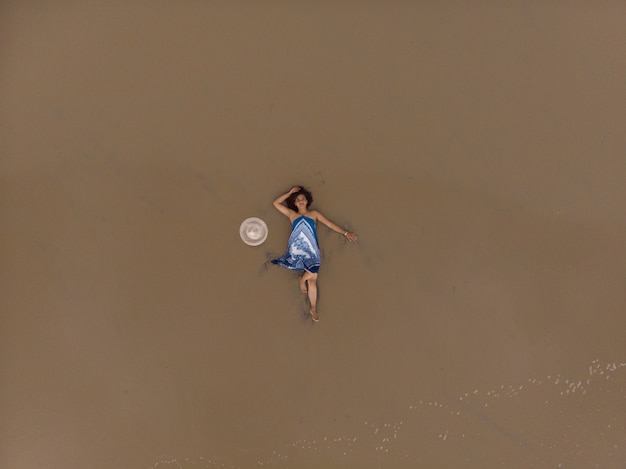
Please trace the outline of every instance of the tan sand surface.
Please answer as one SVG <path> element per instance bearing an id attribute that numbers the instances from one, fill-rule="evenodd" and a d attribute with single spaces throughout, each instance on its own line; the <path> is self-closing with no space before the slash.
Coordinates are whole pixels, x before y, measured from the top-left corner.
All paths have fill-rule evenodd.
<path id="1" fill-rule="evenodd" d="M 626 52 L 626 5 L 622 2 L 442 2 L 32 1 L 0 3 L 0 467 L 8 469 L 411 468 L 626 468 Z M 311 323 L 294 273 L 265 263 L 285 250 L 290 223 L 271 207 L 271 200 L 298 183 L 314 191 L 314 207 L 361 237 L 352 244 L 321 226 L 320 324 Z M 267 221 L 270 236 L 261 247 L 247 247 L 237 236 L 240 222 L 253 215 Z"/>

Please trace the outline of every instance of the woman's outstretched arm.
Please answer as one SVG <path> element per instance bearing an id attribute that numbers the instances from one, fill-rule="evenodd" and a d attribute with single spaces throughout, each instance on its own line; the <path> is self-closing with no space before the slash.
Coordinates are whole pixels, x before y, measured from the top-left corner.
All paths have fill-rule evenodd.
<path id="1" fill-rule="evenodd" d="M 273 201 L 274 207 L 280 212 L 286 216 L 291 219 L 292 217 L 296 215 L 296 212 L 284 205 L 284 202 L 288 199 L 291 194 L 300 190 L 300 187 L 292 187 L 290 191 L 280 196 Z"/>
<path id="2" fill-rule="evenodd" d="M 355 241 L 359 238 L 356 234 L 342 228 L 340 226 L 329 220 L 318 211 L 314 210 L 315 218 L 332 230 L 343 235 L 351 241 Z"/>

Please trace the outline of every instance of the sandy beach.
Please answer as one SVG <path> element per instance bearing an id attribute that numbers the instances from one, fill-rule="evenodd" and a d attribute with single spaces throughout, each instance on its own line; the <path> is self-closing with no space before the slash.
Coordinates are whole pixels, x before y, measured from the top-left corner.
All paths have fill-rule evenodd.
<path id="1" fill-rule="evenodd" d="M 417 468 L 626 468 L 626 184 L 626 6 L 617 2 L 338 2 L 197 2 L 135 1 L 39 3 L 29 0 L 0 4 L 0 358 L 0 467 L 8 469 Z M 318 225 L 322 264 L 319 275 L 319 323 L 312 322 L 295 273 L 266 262 L 284 253 L 291 226 L 271 202 L 296 184 L 313 191 L 313 208 L 360 237 L 355 244 Z M 250 216 L 265 220 L 270 234 L 262 246 L 248 247 L 239 237 L 239 224 Z"/>

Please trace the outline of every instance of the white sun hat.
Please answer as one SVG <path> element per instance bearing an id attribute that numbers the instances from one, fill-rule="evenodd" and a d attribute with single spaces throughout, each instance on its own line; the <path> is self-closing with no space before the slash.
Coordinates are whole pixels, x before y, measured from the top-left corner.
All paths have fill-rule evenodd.
<path id="1" fill-rule="evenodd" d="M 257 246 L 263 243 L 266 239 L 268 235 L 268 227 L 264 221 L 256 217 L 246 218 L 241 224 L 239 232 L 240 236 L 244 243 L 251 246 Z"/>

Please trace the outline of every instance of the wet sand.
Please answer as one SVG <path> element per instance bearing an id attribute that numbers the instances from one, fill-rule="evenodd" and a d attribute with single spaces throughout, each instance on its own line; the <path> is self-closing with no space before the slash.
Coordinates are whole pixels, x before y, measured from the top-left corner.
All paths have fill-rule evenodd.
<path id="1" fill-rule="evenodd" d="M 381 2 L 328 4 L 273 2 L 130 2 L 41 4 L 26 1 L 0 5 L 0 169 L 1 180 L 0 379 L 0 466 L 4 468 L 122 469 L 279 468 L 548 467 L 623 468 L 626 460 L 625 232 L 626 116 L 626 8 L 616 3 L 557 2 L 494 4 Z M 321 226 L 320 323 L 312 324 L 293 273 L 264 263 L 284 251 L 290 225 L 271 205 L 271 200 L 297 183 L 312 189 L 317 210 L 361 236 L 354 245 Z M 251 215 L 265 219 L 271 232 L 262 247 L 248 247 L 237 237 L 240 222 Z"/>

